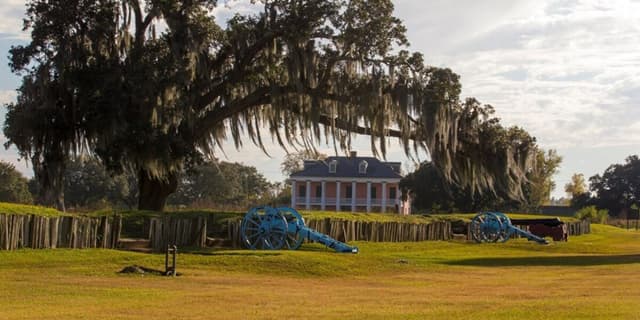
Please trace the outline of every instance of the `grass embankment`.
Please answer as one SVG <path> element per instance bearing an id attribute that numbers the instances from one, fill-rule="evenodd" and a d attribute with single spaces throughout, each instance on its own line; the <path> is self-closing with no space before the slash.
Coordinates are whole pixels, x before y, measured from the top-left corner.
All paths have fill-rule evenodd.
<path id="1" fill-rule="evenodd" d="M 0 319 L 149 319 L 160 318 L 183 319 L 516 319 L 633 319 L 638 317 L 637 301 L 640 297 L 640 233 L 594 224 L 592 234 L 570 238 L 569 242 L 542 246 L 520 239 L 501 244 L 480 245 L 463 242 L 375 243 L 358 242 L 361 254 L 337 254 L 316 245 L 305 245 L 298 251 L 222 251 L 208 250 L 179 254 L 178 267 L 184 276 L 176 278 L 115 274 L 124 266 L 134 264 L 157 268 L 163 267 L 164 256 L 107 250 L 38 250 L 0 251 Z"/>
<path id="2" fill-rule="evenodd" d="M 65 213 L 52 208 L 48 208 L 39 206 L 27 205 L 11 203 L 0 202 L 0 214 L 28 215 L 36 215 L 53 217 L 57 216 L 66 215 Z"/>
<path id="3" fill-rule="evenodd" d="M 125 218 L 135 218 L 165 216 L 196 217 L 207 216 L 216 218 L 213 220 L 241 219 L 246 212 L 236 211 L 225 211 L 201 209 L 197 210 L 177 210 L 161 212 L 138 210 L 101 210 L 84 213 L 80 212 L 70 213 L 65 213 L 54 209 L 37 206 L 25 205 L 0 202 L 0 214 L 32 214 L 45 216 L 76 215 L 91 216 L 95 217 L 118 214 Z M 329 218 L 347 220 L 373 222 L 395 222 L 418 223 L 428 223 L 435 220 L 461 220 L 468 221 L 472 219 L 476 213 L 462 213 L 403 216 L 396 214 L 365 213 L 355 212 L 316 211 L 298 210 L 307 219 L 320 219 Z M 533 214 L 520 214 L 508 213 L 509 217 L 514 218 L 543 218 L 548 216 Z M 565 217 L 560 218 L 564 221 L 575 221 L 575 218 Z"/>

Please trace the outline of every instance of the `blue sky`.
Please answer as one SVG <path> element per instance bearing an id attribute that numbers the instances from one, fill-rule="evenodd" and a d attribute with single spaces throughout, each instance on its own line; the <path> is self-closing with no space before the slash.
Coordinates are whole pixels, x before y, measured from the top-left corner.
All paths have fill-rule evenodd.
<path id="1" fill-rule="evenodd" d="M 609 164 L 623 162 L 628 155 L 640 153 L 640 0 L 613 1 L 579 0 L 528 1 L 504 0 L 443 0 L 429 1 L 407 0 L 395 2 L 397 15 L 407 26 L 411 49 L 423 52 L 429 64 L 451 68 L 461 76 L 464 97 L 472 96 L 495 107 L 498 115 L 506 125 L 519 125 L 535 136 L 542 147 L 556 149 L 564 158 L 559 174 L 555 178 L 558 186 L 552 194 L 557 197 L 564 195 L 563 188 L 574 172 L 584 173 L 586 177 L 603 172 Z M 0 53 L 0 94 L 0 103 L 13 102 L 19 79 L 9 72 L 6 55 L 10 45 L 24 43 L 29 36 L 20 30 L 25 1 L 4 0 L 0 10 Z M 271 158 L 264 155 L 259 149 L 247 144 L 237 152 L 230 142 L 225 148 L 226 157 L 220 153 L 219 158 L 255 166 L 273 182 L 284 179 L 279 169 L 284 153 L 274 142 L 267 145 Z M 228 16 L 231 11 L 251 11 L 249 1 L 228 1 L 226 6 L 214 12 L 221 20 Z M 23 161 L 19 163 L 15 149 L 1 149 L 0 158 L 13 162 L 25 175 L 32 176 L 32 172 Z M 407 169 L 412 163 L 398 147 L 394 147 L 387 155 L 388 160 L 404 162 Z M 356 144 L 359 154 L 370 154 L 368 138 L 359 138 Z M 319 149 L 331 155 L 334 148 L 323 144 Z M 0 106 L 0 117 L 4 120 L 5 108 Z M 0 144 L 6 140 L 0 133 Z"/>

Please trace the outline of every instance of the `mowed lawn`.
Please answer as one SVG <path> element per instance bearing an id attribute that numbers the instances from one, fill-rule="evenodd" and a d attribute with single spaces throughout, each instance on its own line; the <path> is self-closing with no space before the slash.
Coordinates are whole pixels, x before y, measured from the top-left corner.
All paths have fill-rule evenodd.
<path id="1" fill-rule="evenodd" d="M 382 243 L 359 242 L 360 254 L 337 254 L 316 245 L 307 245 L 298 251 L 207 251 L 179 254 L 178 271 L 184 274 L 176 278 L 117 274 L 125 266 L 134 264 L 161 269 L 164 264 L 164 256 L 109 250 L 22 250 L 0 253 L 0 319 L 493 319 L 640 319 L 640 233 L 594 224 L 592 234 L 570 238 L 569 242 L 543 246 L 524 240 L 514 240 L 504 244 L 482 245 L 460 242 Z"/>

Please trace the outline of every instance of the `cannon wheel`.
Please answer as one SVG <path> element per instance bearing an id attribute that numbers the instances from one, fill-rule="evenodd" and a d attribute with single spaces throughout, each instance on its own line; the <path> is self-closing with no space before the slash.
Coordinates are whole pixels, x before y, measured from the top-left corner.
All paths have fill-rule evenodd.
<path id="1" fill-rule="evenodd" d="M 301 232 L 300 232 L 303 227 L 305 227 L 305 223 L 304 219 L 295 209 L 288 207 L 281 207 L 276 209 L 282 214 L 286 221 L 288 226 L 287 233 L 285 239 L 285 243 L 284 247 L 290 250 L 295 250 L 299 248 L 303 242 L 304 238 Z"/>
<path id="2" fill-rule="evenodd" d="M 241 228 L 241 233 L 242 241 L 247 248 L 252 249 L 259 249 L 274 250 L 281 249 L 285 244 L 285 240 L 287 233 L 287 223 L 285 219 L 279 211 L 270 207 L 256 207 L 249 210 L 242 221 Z"/>
<path id="3" fill-rule="evenodd" d="M 472 220 L 470 224 L 471 234 L 474 240 L 479 243 L 496 242 L 503 237 L 503 226 L 502 221 L 499 217 L 494 214 L 490 212 L 484 212 L 476 215 Z"/>
<path id="4" fill-rule="evenodd" d="M 492 213 L 500 222 L 501 227 L 501 231 L 498 237 L 497 242 L 504 242 L 508 241 L 512 233 L 509 227 L 510 226 L 512 225 L 510 220 L 509 217 L 502 213 L 498 212 L 492 212 Z"/>

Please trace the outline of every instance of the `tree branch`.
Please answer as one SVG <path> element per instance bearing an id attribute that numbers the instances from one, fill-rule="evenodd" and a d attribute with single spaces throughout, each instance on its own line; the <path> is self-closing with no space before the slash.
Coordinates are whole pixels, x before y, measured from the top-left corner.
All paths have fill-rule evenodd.
<path id="1" fill-rule="evenodd" d="M 194 108 L 197 110 L 202 110 L 216 99 L 222 95 L 222 91 L 225 85 L 236 83 L 247 76 L 246 71 L 246 67 L 252 65 L 252 61 L 256 56 L 269 42 L 282 35 L 282 30 L 277 30 L 265 33 L 263 37 L 246 50 L 244 55 L 240 58 L 236 57 L 233 69 L 228 72 L 225 76 L 221 77 L 223 81 L 215 85 L 206 93 L 198 98 L 195 103 Z M 232 47 L 230 46 L 225 50 L 221 50 L 219 55 L 213 62 L 217 64 L 222 64 L 231 55 Z"/>
<path id="2" fill-rule="evenodd" d="M 270 100 L 269 89 L 268 87 L 263 87 L 256 90 L 250 94 L 238 100 L 227 103 L 223 106 L 214 109 L 210 111 L 201 119 L 196 127 L 199 133 L 195 134 L 198 138 L 202 138 L 200 133 L 209 133 L 211 128 L 228 118 L 254 107 L 261 105 L 268 104 Z"/>

